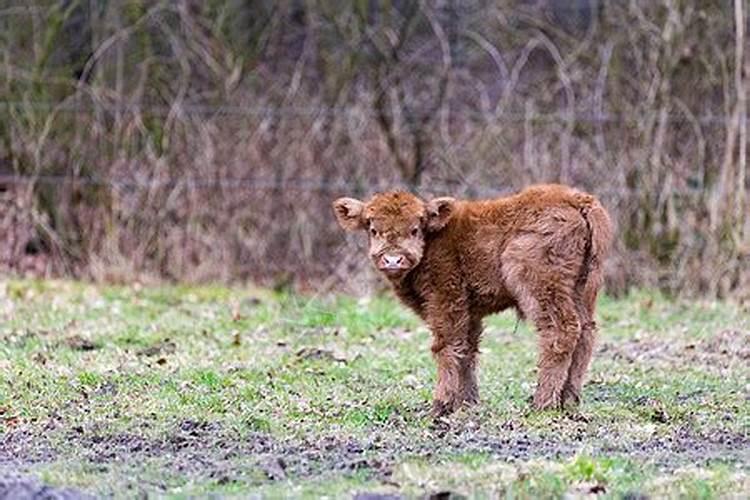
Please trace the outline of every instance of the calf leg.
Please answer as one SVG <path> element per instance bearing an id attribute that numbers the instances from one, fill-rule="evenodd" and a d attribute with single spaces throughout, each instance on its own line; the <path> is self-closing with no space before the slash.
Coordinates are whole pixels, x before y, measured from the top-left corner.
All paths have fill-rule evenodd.
<path id="1" fill-rule="evenodd" d="M 462 388 L 462 359 L 464 351 L 464 346 L 460 344 L 450 344 L 437 345 L 433 344 L 433 351 L 437 364 L 437 380 L 434 393 L 434 397 L 432 409 L 433 416 L 440 416 L 451 413 L 459 406 L 463 399 Z"/>
<path id="2" fill-rule="evenodd" d="M 434 416 L 440 416 L 452 412 L 466 400 L 467 393 L 476 392 L 476 382 L 474 378 L 474 368 L 476 361 L 476 346 L 470 339 L 471 323 L 467 308 L 463 307 L 462 301 L 450 301 L 441 299 L 436 301 L 429 307 L 428 318 L 433 336 L 432 352 L 437 364 L 437 377 L 432 412 Z"/>
<path id="3" fill-rule="evenodd" d="M 582 224 L 563 234 L 529 233 L 518 236 L 508 244 L 502 255 L 503 273 L 508 290 L 512 293 L 525 317 L 533 321 L 538 331 L 539 339 L 538 385 L 532 402 L 536 409 L 555 408 L 561 406 L 563 389 L 567 380 L 574 352 L 581 333 L 581 325 L 574 300 L 576 279 L 584 249 L 575 245 L 571 246 L 567 242 L 580 240 L 580 235 L 576 231 L 586 231 Z M 552 227 L 557 227 L 558 221 L 551 221 Z"/>
<path id="4" fill-rule="evenodd" d="M 538 381 L 533 401 L 534 407 L 539 410 L 561 407 L 563 392 L 573 359 L 573 355 L 581 335 L 581 326 L 570 289 L 563 283 L 555 284 L 548 281 L 543 286 L 526 288 L 519 303 L 526 316 L 532 319 L 538 332 L 539 340 Z"/>
<path id="5" fill-rule="evenodd" d="M 580 403 L 583 381 L 589 365 L 596 339 L 596 324 L 593 318 L 598 286 L 596 275 L 584 289 L 584 295 L 577 301 L 579 318 L 581 322 L 581 336 L 573 353 L 572 360 L 567 379 L 563 392 L 563 406 L 574 407 Z"/>
<path id="6" fill-rule="evenodd" d="M 554 296 L 554 302 L 548 302 L 540 314 L 543 316 L 535 321 L 539 334 L 540 352 L 538 366 L 538 382 L 533 402 L 535 408 L 541 410 L 561 407 L 563 388 L 567 380 L 575 349 L 581 333 L 580 324 L 572 300 L 564 294 Z"/>
<path id="7" fill-rule="evenodd" d="M 577 407 L 580 403 L 583 381 L 592 355 L 595 342 L 595 325 L 593 321 L 585 321 L 581 330 L 581 336 L 572 355 L 572 358 L 566 382 L 563 389 L 562 400 L 563 407 Z"/>
<path id="8" fill-rule="evenodd" d="M 461 360 L 462 383 L 463 401 L 469 404 L 473 404 L 479 402 L 479 393 L 476 373 L 476 369 L 478 362 L 479 344 L 482 331 L 481 319 L 472 319 L 470 324 L 467 349 L 465 356 Z"/>

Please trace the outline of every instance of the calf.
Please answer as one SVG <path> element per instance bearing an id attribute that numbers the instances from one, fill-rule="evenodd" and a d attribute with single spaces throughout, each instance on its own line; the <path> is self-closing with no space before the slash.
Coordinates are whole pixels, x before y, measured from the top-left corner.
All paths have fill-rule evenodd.
<path id="1" fill-rule="evenodd" d="M 476 371 L 483 316 L 512 307 L 534 323 L 539 337 L 538 381 L 533 403 L 536 410 L 578 405 L 584 376 L 590 360 L 595 339 L 594 309 L 597 294 L 603 280 L 602 264 L 611 244 L 612 228 L 608 213 L 593 196 L 562 185 L 538 185 L 511 196 L 487 201 L 460 201 L 446 197 L 425 201 L 407 192 L 389 192 L 375 195 L 367 202 L 342 197 L 332 204 L 340 226 L 347 230 L 365 230 L 369 237 L 369 256 L 376 267 L 389 281 L 400 300 L 416 312 L 430 327 L 433 337 L 432 350 L 438 369 L 432 412 L 437 416 L 453 412 L 460 404 L 478 402 Z"/>

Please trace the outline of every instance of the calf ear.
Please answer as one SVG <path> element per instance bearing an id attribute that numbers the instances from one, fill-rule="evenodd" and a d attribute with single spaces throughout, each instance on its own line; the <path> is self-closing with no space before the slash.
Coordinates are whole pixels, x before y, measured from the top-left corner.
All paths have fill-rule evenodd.
<path id="1" fill-rule="evenodd" d="M 345 230 L 352 231 L 365 228 L 362 216 L 363 215 L 364 203 L 356 199 L 350 198 L 340 198 L 333 202 L 333 206 L 334 212 L 339 223 Z"/>
<path id="2" fill-rule="evenodd" d="M 450 197 L 441 197 L 431 200 L 426 204 L 427 214 L 427 219 L 426 226 L 428 231 L 439 231 L 448 223 L 455 210 L 455 199 Z"/>

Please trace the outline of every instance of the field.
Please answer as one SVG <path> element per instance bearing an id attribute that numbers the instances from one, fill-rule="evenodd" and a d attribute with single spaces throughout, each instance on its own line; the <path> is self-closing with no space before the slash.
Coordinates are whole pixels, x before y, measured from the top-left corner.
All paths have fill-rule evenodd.
<path id="1" fill-rule="evenodd" d="M 600 340 L 579 413 L 531 413 L 528 400 L 534 387 L 536 349 L 533 332 L 510 313 L 488 318 L 480 370 L 481 404 L 436 423 L 427 416 L 435 373 L 429 350 L 429 333 L 421 323 L 387 295 L 365 301 L 346 297 L 304 297 L 246 288 L 104 287 L 69 282 L 8 280 L 0 282 L 0 491 L 5 477 L 20 477 L 96 495 L 219 496 L 387 498 L 384 494 L 418 497 L 451 493 L 464 496 L 525 498 L 602 495 L 613 498 L 682 497 L 745 497 L 750 494 L 750 311 L 729 303 L 669 300 L 654 292 L 635 292 L 623 299 L 601 298 L 599 312 Z"/>

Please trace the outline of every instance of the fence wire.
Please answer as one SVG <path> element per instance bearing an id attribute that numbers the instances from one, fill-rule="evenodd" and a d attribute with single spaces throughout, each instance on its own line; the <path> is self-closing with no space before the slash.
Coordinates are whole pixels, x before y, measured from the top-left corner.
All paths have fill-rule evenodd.
<path id="1" fill-rule="evenodd" d="M 363 117 L 372 118 L 377 116 L 377 111 L 353 106 L 270 106 L 220 105 L 193 103 L 184 103 L 168 105 L 140 104 L 136 103 L 83 105 L 79 103 L 36 101 L 0 101 L 0 110 L 27 109 L 82 114 L 107 113 L 111 114 L 140 113 L 153 116 L 165 116 L 177 113 L 200 116 L 286 117 L 345 116 L 352 118 Z M 615 113 L 580 111 L 564 111 L 544 113 L 534 112 L 518 112 L 489 110 L 483 111 L 464 108 L 448 109 L 450 115 L 468 119 L 514 123 L 520 123 L 528 121 L 544 123 L 549 122 L 571 121 L 579 123 L 602 124 L 606 123 L 637 124 L 656 118 L 671 123 L 697 123 L 703 125 L 723 125 L 736 118 L 723 114 L 711 114 L 696 116 L 687 116 L 681 113 L 670 113 L 665 115 L 657 110 L 651 113 Z M 424 121 L 420 116 L 410 120 L 420 123 Z M 403 116 L 398 121 L 408 122 L 410 118 Z"/>

